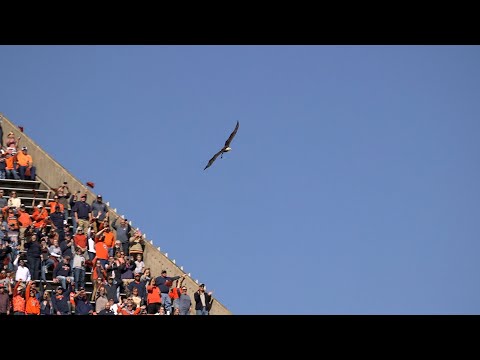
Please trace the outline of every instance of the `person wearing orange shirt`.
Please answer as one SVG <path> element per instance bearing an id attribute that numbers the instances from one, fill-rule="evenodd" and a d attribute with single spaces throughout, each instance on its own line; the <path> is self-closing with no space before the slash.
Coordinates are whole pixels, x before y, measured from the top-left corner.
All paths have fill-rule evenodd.
<path id="1" fill-rule="evenodd" d="M 24 293 L 25 288 L 24 288 L 22 283 L 22 279 L 19 279 L 16 284 L 13 290 L 12 306 L 14 315 L 25 315 L 25 309 L 26 303 Z"/>
<path id="2" fill-rule="evenodd" d="M 109 253 L 108 251 L 108 247 L 105 242 L 105 237 L 104 233 L 106 229 L 102 229 L 96 234 L 95 239 L 95 252 L 96 256 L 94 260 L 100 260 L 101 264 L 103 269 L 108 262 Z"/>
<path id="3" fill-rule="evenodd" d="M 149 283 L 146 288 L 147 292 L 147 313 L 150 314 L 154 314 L 160 311 L 161 305 L 161 295 L 159 287 L 155 284 L 155 278 L 152 277 Z"/>
<path id="4" fill-rule="evenodd" d="M 141 311 L 147 307 L 144 305 L 140 307 L 135 307 L 135 304 L 131 301 L 126 304 L 119 305 L 119 308 L 118 313 L 122 314 L 123 315 L 140 315 Z"/>
<path id="5" fill-rule="evenodd" d="M 58 195 L 54 195 L 54 199 L 48 203 L 48 205 L 50 208 L 50 214 L 54 213 L 56 210 L 56 206 L 60 207 L 60 212 L 64 213 L 64 206 L 63 204 L 59 202 L 59 198 Z"/>
<path id="6" fill-rule="evenodd" d="M 5 164 L 6 178 L 9 179 L 14 179 L 19 180 L 20 178 L 16 170 L 17 158 L 17 154 L 15 150 L 11 148 L 8 148 L 6 153 L 5 156 Z"/>
<path id="7" fill-rule="evenodd" d="M 43 200 L 34 210 L 32 216 L 33 220 L 35 221 L 33 226 L 37 229 L 44 228 L 47 224 L 47 220 L 49 215 L 47 210 L 45 209 L 43 205 Z"/>
<path id="8" fill-rule="evenodd" d="M 33 165 L 33 161 L 32 157 L 28 153 L 28 148 L 24 145 L 21 152 L 17 153 L 17 159 L 18 171 L 20 179 L 25 180 L 35 180 L 36 174 L 36 170 Z"/>
<path id="9" fill-rule="evenodd" d="M 109 257 L 114 255 L 115 243 L 116 241 L 114 232 L 112 232 L 109 225 L 107 225 L 100 231 L 105 231 L 103 232 L 104 238 L 104 242 L 108 249 L 108 253 Z"/>
<path id="10" fill-rule="evenodd" d="M 33 222 L 31 217 L 29 213 L 27 212 L 24 204 L 21 204 L 20 208 L 17 212 L 18 221 L 19 225 L 19 237 L 21 248 L 21 250 L 23 250 L 23 246 L 25 239 L 25 231 L 31 226 Z"/>
<path id="11" fill-rule="evenodd" d="M 26 295 L 25 314 L 28 315 L 40 315 L 40 303 L 36 296 L 36 292 L 32 287 L 32 285 L 33 281 L 29 281 L 26 288 L 25 297 Z"/>

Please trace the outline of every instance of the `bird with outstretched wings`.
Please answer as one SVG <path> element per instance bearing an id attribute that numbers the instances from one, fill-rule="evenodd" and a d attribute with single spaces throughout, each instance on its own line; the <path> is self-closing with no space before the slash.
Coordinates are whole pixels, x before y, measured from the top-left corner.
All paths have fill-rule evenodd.
<path id="1" fill-rule="evenodd" d="M 239 126 L 239 121 L 237 121 L 236 126 L 235 128 L 226 141 L 225 144 L 222 149 L 213 156 L 209 161 L 204 170 L 211 166 L 213 163 L 217 158 L 219 156 L 223 157 L 223 153 L 227 152 L 231 150 L 230 145 L 231 142 L 235 136 L 238 130 Z"/>

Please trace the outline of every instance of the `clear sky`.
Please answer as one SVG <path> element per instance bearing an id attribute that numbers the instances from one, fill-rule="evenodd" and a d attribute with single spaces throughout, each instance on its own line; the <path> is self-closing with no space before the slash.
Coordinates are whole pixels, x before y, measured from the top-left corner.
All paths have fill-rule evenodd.
<path id="1" fill-rule="evenodd" d="M 480 314 L 480 160 L 480 46 L 250 46 L 0 46 L 0 111 L 82 182 L 94 181 L 95 191 L 127 217 L 178 264 L 207 287 L 233 314 Z M 240 126 L 230 152 L 203 171 L 210 157 L 222 147 L 238 119 Z"/>

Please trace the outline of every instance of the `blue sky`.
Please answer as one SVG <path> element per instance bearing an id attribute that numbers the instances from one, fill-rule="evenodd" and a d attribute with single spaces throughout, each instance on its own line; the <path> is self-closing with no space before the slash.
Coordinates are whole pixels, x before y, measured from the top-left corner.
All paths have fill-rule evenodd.
<path id="1" fill-rule="evenodd" d="M 480 241 L 480 140 L 480 47 L 472 46 L 255 46 L 0 46 L 0 111 L 6 116 L 82 182 L 95 181 L 95 191 L 127 217 L 195 279 L 201 281 L 233 314 L 480 314 Z M 222 147 L 238 119 L 241 127 L 231 145 L 233 150 L 204 171 L 209 158 Z"/>

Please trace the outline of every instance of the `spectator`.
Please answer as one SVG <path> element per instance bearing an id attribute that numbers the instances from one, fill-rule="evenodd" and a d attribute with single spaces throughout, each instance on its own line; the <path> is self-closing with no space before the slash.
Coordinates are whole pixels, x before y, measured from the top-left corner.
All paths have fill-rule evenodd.
<path id="1" fill-rule="evenodd" d="M 26 251 L 27 260 L 31 275 L 33 280 L 40 280 L 41 260 L 41 244 L 37 241 L 37 237 L 34 233 L 30 237 L 29 241 L 26 242 L 24 246 Z"/>
<path id="2" fill-rule="evenodd" d="M 104 285 L 106 292 L 107 298 L 109 299 L 113 299 L 114 303 L 118 303 L 119 296 L 118 291 L 120 283 L 116 281 L 113 277 L 108 277 L 107 282 L 108 283 Z"/>
<path id="3" fill-rule="evenodd" d="M 30 281 L 31 279 L 31 274 L 29 268 L 25 265 L 25 261 L 22 259 L 20 259 L 20 253 L 15 259 L 13 263 L 13 264 L 16 268 L 15 280 L 17 281 L 21 281 L 25 280 L 26 281 Z"/>
<path id="4" fill-rule="evenodd" d="M 92 228 L 89 228 L 87 235 L 88 251 L 88 255 L 90 263 L 95 257 L 96 256 L 95 243 L 94 238 L 95 240 L 95 235 L 96 235 Z M 83 228 L 82 231 L 83 233 Z"/>
<path id="5" fill-rule="evenodd" d="M 181 278 L 176 280 L 176 283 L 175 287 L 172 287 L 169 292 L 169 296 L 172 301 L 174 309 L 179 307 L 179 299 L 181 295 L 181 290 L 185 277 L 181 277 Z"/>
<path id="6" fill-rule="evenodd" d="M 100 286 L 97 290 L 97 293 L 95 303 L 95 310 L 97 313 L 104 309 L 106 304 L 108 303 L 108 300 L 106 290 L 104 286 Z"/>
<path id="7" fill-rule="evenodd" d="M 115 236 L 114 232 L 111 231 L 110 226 L 108 224 L 99 231 L 103 231 L 104 242 L 107 247 L 109 256 L 113 256 L 114 255 L 115 243 Z"/>
<path id="8" fill-rule="evenodd" d="M 20 198 L 17 197 L 17 192 L 13 190 L 10 192 L 10 196 L 7 202 L 8 207 L 11 208 L 13 207 L 15 211 L 15 214 L 18 209 L 19 209 L 21 205 L 21 201 Z"/>
<path id="9" fill-rule="evenodd" d="M 143 274 L 145 266 L 145 264 L 142 259 L 142 254 L 137 254 L 136 257 L 135 264 L 136 268 L 135 268 L 134 272 L 137 273 Z"/>
<path id="10" fill-rule="evenodd" d="M 8 241 L 0 241 L 0 265 L 4 265 L 8 254 L 12 253 L 13 250 Z"/>
<path id="11" fill-rule="evenodd" d="M 131 296 L 130 296 L 133 302 L 136 306 L 136 307 L 140 307 L 144 305 L 145 305 L 146 299 L 140 295 L 137 287 L 135 287 L 132 289 Z"/>
<path id="12" fill-rule="evenodd" d="M 54 313 L 57 315 L 69 315 L 71 314 L 69 302 L 70 300 L 70 294 L 72 290 L 71 285 L 69 280 L 68 282 L 68 286 L 66 290 L 61 286 L 56 287 L 56 294 L 52 298 L 52 302 Z"/>
<path id="13" fill-rule="evenodd" d="M 46 291 L 44 292 L 43 293 L 42 299 L 40 302 L 40 315 L 53 315 L 53 305 L 51 299 L 50 293 Z"/>
<path id="14" fill-rule="evenodd" d="M 135 267 L 135 266 L 132 261 L 128 258 L 125 262 L 119 266 L 119 269 L 121 273 L 122 285 L 124 289 L 127 289 L 129 283 L 133 281 L 134 275 L 133 271 Z"/>
<path id="15" fill-rule="evenodd" d="M 31 290 L 33 290 L 35 292 L 35 296 L 39 302 L 41 299 L 41 295 L 39 291 L 37 290 L 36 286 L 36 282 L 32 280 L 31 283 L 30 291 Z"/>
<path id="16" fill-rule="evenodd" d="M 4 190 L 2 189 L 0 189 L 0 209 L 4 209 L 8 204 L 8 199 L 4 197 Z"/>
<path id="17" fill-rule="evenodd" d="M 22 251 L 24 249 L 23 248 L 25 240 L 25 234 L 30 227 L 33 223 L 31 215 L 27 212 L 24 204 L 21 204 L 20 208 L 17 213 L 18 217 L 19 229 L 19 238 Z"/>
<path id="18" fill-rule="evenodd" d="M 81 250 L 82 254 L 85 258 L 85 259 L 89 258 L 88 255 L 88 242 L 87 237 L 84 233 L 82 227 L 78 228 L 77 229 L 76 233 L 73 238 L 74 245 L 76 248 Z"/>
<path id="19" fill-rule="evenodd" d="M 58 202 L 63 205 L 63 210 L 65 218 L 66 219 L 68 219 L 70 215 L 69 208 L 69 199 L 71 195 L 67 182 L 64 182 L 62 186 L 61 186 L 56 190 L 56 194 L 58 197 Z"/>
<path id="20" fill-rule="evenodd" d="M 102 195 L 97 195 L 97 199 L 93 201 L 91 205 L 92 215 L 94 228 L 96 231 L 100 230 L 100 225 L 104 220 L 108 221 L 109 217 L 108 208 L 106 204 L 103 201 Z"/>
<path id="21" fill-rule="evenodd" d="M 143 255 L 144 247 L 144 240 L 141 231 L 137 229 L 134 234 L 130 239 L 129 241 L 130 245 L 129 252 L 130 256 L 134 255 L 139 254 Z"/>
<path id="22" fill-rule="evenodd" d="M 151 273 L 151 272 L 150 268 L 145 268 L 143 273 L 141 277 L 141 281 L 145 283 L 146 284 L 150 284 L 150 281 L 153 277 Z"/>
<path id="23" fill-rule="evenodd" d="M 80 197 L 80 191 L 77 191 L 77 193 L 71 195 L 69 200 L 70 214 L 72 222 L 73 230 L 75 232 L 78 226 L 78 224 L 75 217 L 73 213 L 73 209 L 76 203 L 80 201 L 79 195 Z M 85 230 L 84 233 L 86 233 Z"/>
<path id="24" fill-rule="evenodd" d="M 11 148 L 17 150 L 17 148 L 21 138 L 21 136 L 16 139 L 14 133 L 11 131 L 10 131 L 7 136 L 6 142 L 5 145 L 7 148 Z"/>
<path id="25" fill-rule="evenodd" d="M 169 292 L 170 288 L 174 281 L 180 278 L 180 276 L 169 277 L 167 276 L 167 272 L 166 270 L 162 270 L 161 275 L 156 278 L 155 281 L 156 284 L 159 288 L 161 292 L 162 302 L 168 315 L 171 311 L 171 301 L 169 296 Z M 183 274 L 182 277 L 186 277 L 186 274 Z"/>
<path id="26" fill-rule="evenodd" d="M 74 250 L 73 241 L 73 240 L 70 233 L 65 235 L 66 236 L 65 241 L 64 241 L 60 243 L 60 247 L 62 250 L 62 258 L 69 257 L 71 260 L 70 266 L 72 267 L 73 265 L 73 261 L 74 251 L 72 251 L 72 247 Z"/>
<path id="27" fill-rule="evenodd" d="M 161 305 L 157 313 L 154 314 L 156 315 L 166 315 L 165 308 L 162 306 Z"/>
<path id="28" fill-rule="evenodd" d="M 106 245 L 105 241 L 105 237 L 104 233 L 107 229 L 103 229 L 96 233 L 95 240 L 95 245 L 96 259 L 101 261 L 103 267 L 108 263 L 108 259 L 109 255 L 107 243 Z"/>
<path id="29" fill-rule="evenodd" d="M 92 315 L 93 313 L 93 308 L 88 298 L 84 287 L 80 287 L 78 291 L 76 292 L 74 296 L 75 308 L 75 315 Z"/>
<path id="30" fill-rule="evenodd" d="M 74 257 L 73 259 L 73 263 L 74 281 L 75 291 L 77 291 L 85 286 L 85 272 L 86 274 L 85 264 L 86 260 L 84 256 L 83 257 L 83 252 L 81 248 L 76 248 L 76 252 Z"/>
<path id="31" fill-rule="evenodd" d="M 34 209 L 32 216 L 32 217 L 34 221 L 34 225 L 35 229 L 40 230 L 46 227 L 47 223 L 48 216 L 48 211 L 44 208 L 44 204 L 42 200 Z"/>
<path id="32" fill-rule="evenodd" d="M 95 302 L 96 292 L 97 294 L 97 289 L 104 284 L 107 277 L 107 275 L 106 271 L 102 265 L 100 259 L 96 259 L 95 266 L 93 267 L 91 275 L 92 283 L 94 287 L 92 293 L 91 300 Z"/>
<path id="33" fill-rule="evenodd" d="M 180 315 L 190 315 L 191 306 L 192 304 L 190 296 L 187 294 L 187 290 L 186 286 L 182 286 L 182 293 L 179 299 L 179 307 Z"/>
<path id="34" fill-rule="evenodd" d="M 109 301 L 105 304 L 105 308 L 98 312 L 97 311 L 97 315 L 116 315 L 114 311 L 111 308 L 112 303 L 113 299 L 109 299 Z"/>
<path id="35" fill-rule="evenodd" d="M 119 266 L 122 264 L 125 264 L 126 260 L 125 254 L 122 250 L 122 252 L 118 253 L 115 254 L 116 261 Z"/>
<path id="36" fill-rule="evenodd" d="M 74 234 L 71 230 L 69 225 L 68 224 L 64 224 L 63 229 L 64 237 L 66 238 L 69 234 L 73 241 Z"/>
<path id="37" fill-rule="evenodd" d="M 9 179 L 14 179 L 19 180 L 20 178 L 16 170 L 17 160 L 17 155 L 16 151 L 12 148 L 8 148 L 6 154 L 4 155 L 5 159 L 5 164 L 6 178 Z"/>
<path id="38" fill-rule="evenodd" d="M 59 202 L 59 196 L 56 194 L 55 193 L 53 200 L 51 200 L 48 204 L 49 209 L 50 207 L 50 214 L 54 213 L 56 211 L 56 207 L 57 207 L 61 208 L 58 210 L 63 213 L 64 211 L 64 205 Z"/>
<path id="39" fill-rule="evenodd" d="M 6 179 L 6 154 L 4 150 L 2 149 L 0 152 L 0 179 Z"/>
<path id="40" fill-rule="evenodd" d="M 72 209 L 72 218 L 76 218 L 75 219 L 77 226 L 81 226 L 86 234 L 87 230 L 88 232 L 89 225 L 92 219 L 91 207 L 86 201 L 86 194 L 82 194 L 80 197 L 80 201 L 76 201 Z"/>
<path id="41" fill-rule="evenodd" d="M 161 301 L 161 295 L 160 290 L 156 284 L 155 283 L 155 278 L 151 278 L 149 284 L 146 288 L 147 292 L 147 313 L 150 314 L 155 314 L 159 312 L 162 304 Z"/>
<path id="42" fill-rule="evenodd" d="M 58 239 L 53 239 L 52 242 L 53 242 L 51 246 L 49 246 L 48 251 L 49 249 L 50 259 L 53 261 L 54 265 L 54 269 L 62 259 L 62 250 L 59 244 Z"/>
<path id="43" fill-rule="evenodd" d="M 65 240 L 64 223 L 66 219 L 65 220 L 64 214 L 60 206 L 58 206 L 62 204 L 59 204 L 55 206 L 55 211 L 49 215 L 49 218 L 51 222 L 51 225 L 58 235 L 59 242 L 63 242 Z"/>
<path id="44" fill-rule="evenodd" d="M 116 240 L 115 243 L 115 245 L 113 249 L 113 254 L 114 256 L 118 256 L 121 253 L 123 253 L 123 249 L 122 244 L 119 240 Z"/>
<path id="45" fill-rule="evenodd" d="M 53 278 L 54 283 L 56 283 L 60 282 L 62 286 L 63 289 L 67 288 L 66 283 L 67 282 L 68 282 L 70 287 L 70 282 L 74 281 L 74 279 L 72 275 L 72 270 L 70 264 L 70 257 L 66 256 L 67 257 L 63 257 L 62 261 L 55 267 L 53 274 Z"/>
<path id="46" fill-rule="evenodd" d="M 124 305 L 119 306 L 119 308 L 118 312 L 123 315 L 139 315 L 142 310 L 142 307 L 138 307 L 134 308 L 136 306 L 135 305 L 132 301 L 128 302 Z"/>
<path id="47" fill-rule="evenodd" d="M 28 153 L 28 149 L 25 145 L 17 155 L 17 162 L 19 175 L 20 179 L 25 180 L 36 180 L 36 169 L 33 165 L 33 161 L 32 157 Z"/>
<path id="48" fill-rule="evenodd" d="M 195 304 L 196 315 L 209 315 L 209 313 L 213 299 L 212 298 L 212 292 L 205 293 L 205 284 L 200 284 L 199 289 L 195 292 L 194 296 Z"/>
<path id="49" fill-rule="evenodd" d="M 26 288 L 25 294 L 26 298 L 25 313 L 27 315 L 40 315 L 40 307 L 41 309 L 40 303 L 36 296 L 36 291 L 32 285 L 33 281 L 29 281 Z"/>
<path id="50" fill-rule="evenodd" d="M 6 220 L 8 225 L 8 229 L 12 231 L 17 231 L 18 233 L 19 228 L 19 224 L 17 215 L 16 215 L 14 207 L 10 207 L 7 212 L 6 215 Z M 16 239 L 18 238 L 18 234 L 16 234 Z M 17 240 L 14 241 L 17 242 Z"/>
<path id="51" fill-rule="evenodd" d="M 116 238 L 121 242 L 125 255 L 129 255 L 129 244 L 131 229 L 131 227 L 126 219 L 122 217 L 120 221 L 120 225 L 117 226 L 117 222 L 120 217 L 118 215 L 117 217 L 114 221 L 111 226 L 116 232 Z"/>
<path id="52" fill-rule="evenodd" d="M 10 288 L 10 284 L 8 284 L 8 288 L 2 283 L 0 283 L 0 316 L 5 315 L 9 315 L 10 313 L 10 308 L 11 304 L 10 299 L 10 295 L 12 294 L 11 289 L 9 292 L 8 289 Z"/>
<path id="53" fill-rule="evenodd" d="M 12 306 L 14 315 L 25 315 L 25 308 L 26 304 L 24 292 L 25 292 L 25 288 L 23 286 L 22 281 L 18 281 L 15 286 L 13 290 Z"/>
<path id="54" fill-rule="evenodd" d="M 49 247 L 47 246 L 47 242 L 44 238 L 41 241 L 41 280 L 46 283 L 46 275 L 48 272 L 49 267 L 53 269 L 57 266 L 55 265 L 59 262 L 56 260 L 52 260 L 56 257 L 51 256 Z"/>
<path id="55" fill-rule="evenodd" d="M 146 300 L 146 284 L 140 280 L 141 278 L 141 274 L 139 273 L 135 273 L 134 276 L 134 281 L 129 283 L 128 288 L 127 286 L 128 291 L 128 295 L 129 294 L 133 293 L 133 290 L 136 289 L 138 290 L 138 296 Z"/>
<path id="56" fill-rule="evenodd" d="M 7 231 L 8 225 L 4 218 L 3 214 L 1 212 L 0 214 L 0 244 L 4 242 L 4 241 L 7 236 Z"/>

